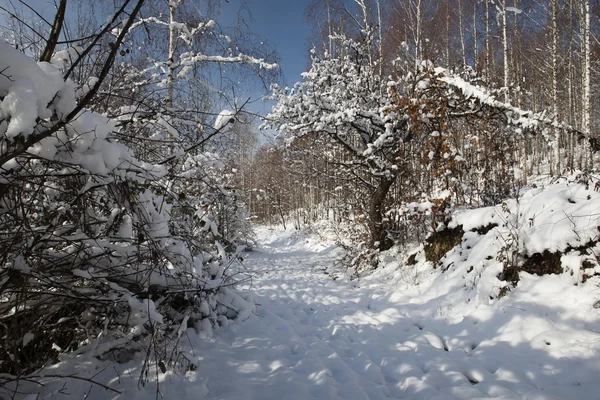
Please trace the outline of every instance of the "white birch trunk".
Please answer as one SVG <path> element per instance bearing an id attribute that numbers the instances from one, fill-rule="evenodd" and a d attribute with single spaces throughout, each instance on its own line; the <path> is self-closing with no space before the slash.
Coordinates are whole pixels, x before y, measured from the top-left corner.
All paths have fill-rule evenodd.
<path id="1" fill-rule="evenodd" d="M 382 21 L 380 1 L 381 0 L 376 0 L 377 11 L 378 23 L 379 48 L 379 76 L 382 77 L 383 75 L 383 65 L 384 61 L 383 46 L 382 22 Z"/>
<path id="2" fill-rule="evenodd" d="M 415 13 L 416 19 L 416 23 L 415 46 L 415 58 L 416 66 L 417 70 L 419 64 L 422 60 L 422 0 L 417 0 Z"/>
<path id="3" fill-rule="evenodd" d="M 552 0 L 551 3 L 552 37 L 552 107 L 555 118 L 559 119 L 558 90 L 558 26 L 557 22 L 558 0 Z M 559 174 L 561 169 L 560 146 L 560 129 L 555 128 L 555 136 L 554 155 L 553 153 L 555 173 Z"/>
<path id="4" fill-rule="evenodd" d="M 459 27 L 459 31 L 461 47 L 463 66 L 467 66 L 466 54 L 466 50 L 465 39 L 463 23 L 462 1 L 463 0 L 458 0 L 458 9 Z"/>
<path id="5" fill-rule="evenodd" d="M 513 84 L 514 82 L 517 90 L 515 96 L 516 98 L 512 100 L 516 102 L 518 107 L 522 107 L 522 96 L 520 88 L 523 84 L 523 79 L 522 66 L 520 58 L 521 54 L 521 43 L 520 38 L 521 36 L 519 28 L 518 17 L 519 13 L 515 12 L 514 15 L 513 36 L 514 40 L 511 53 L 513 64 L 512 68 L 513 74 Z M 520 5 L 518 0 L 513 0 L 513 4 L 514 8 L 519 9 Z"/>
<path id="6" fill-rule="evenodd" d="M 329 47 L 328 52 L 329 50 L 329 54 L 332 58 L 334 56 L 333 51 L 333 33 L 331 19 L 330 2 L 331 1 L 327 0 L 326 6 L 327 6 L 328 27 L 328 35 Z"/>
<path id="7" fill-rule="evenodd" d="M 447 68 L 451 67 L 450 66 L 450 4 L 448 0 L 446 2 L 446 52 L 445 57 L 446 61 L 445 63 Z"/>
<path id="8" fill-rule="evenodd" d="M 582 24 L 583 56 L 583 86 L 582 127 L 582 131 L 589 134 L 591 131 L 591 58 L 590 21 L 590 5 L 589 0 L 582 0 Z"/>
<path id="9" fill-rule="evenodd" d="M 490 44 L 490 18 L 489 5 L 489 1 L 485 1 L 485 11 L 486 15 L 485 28 L 486 39 L 485 40 L 485 49 L 486 53 L 485 60 L 485 76 L 488 83 L 491 75 L 491 62 L 490 51 L 491 53 Z"/>
<path id="10" fill-rule="evenodd" d="M 504 82 L 504 86 L 506 91 L 505 98 L 505 102 L 509 102 L 510 100 L 509 92 L 510 74 L 509 56 L 508 43 L 507 13 L 506 0 L 501 0 L 502 10 L 502 19 L 501 17 L 502 25 L 502 40 L 503 44 Z"/>
<path id="11" fill-rule="evenodd" d="M 477 20 L 477 9 L 478 7 L 477 2 L 473 2 L 473 57 L 474 67 L 477 71 L 478 67 L 478 32 L 477 25 L 478 27 Z"/>
<path id="12" fill-rule="evenodd" d="M 167 79 L 167 103 L 169 107 L 173 107 L 174 85 L 174 79 L 175 61 L 174 63 L 175 51 L 176 34 L 175 23 L 175 12 L 178 5 L 176 0 L 169 0 L 169 40 L 168 57 L 167 66 L 168 70 Z"/>

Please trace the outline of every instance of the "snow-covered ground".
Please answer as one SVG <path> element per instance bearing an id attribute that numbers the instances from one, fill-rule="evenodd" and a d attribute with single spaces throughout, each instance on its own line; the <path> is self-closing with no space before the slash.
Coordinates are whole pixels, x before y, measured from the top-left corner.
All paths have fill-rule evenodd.
<path id="1" fill-rule="evenodd" d="M 558 276 L 525 279 L 511 295 L 490 305 L 480 304 L 452 309 L 452 291 L 464 292 L 464 287 L 442 286 L 432 293 L 433 286 L 409 289 L 418 277 L 409 272 L 399 273 L 395 263 L 358 283 L 331 279 L 338 273 L 330 268 L 337 252 L 334 246 L 288 232 L 262 230 L 260 234 L 262 246 L 248 260 L 249 267 L 256 271 L 255 288 L 261 305 L 258 316 L 220 331 L 215 341 L 199 343 L 197 349 L 204 359 L 198 375 L 207 378 L 207 399 L 370 399 L 406 398 L 419 399 L 464 399 L 487 398 L 522 399 L 592 399 L 600 397 L 600 333 L 600 318 L 576 286 L 569 292 Z M 465 319 L 462 312 L 470 313 Z"/>
<path id="2" fill-rule="evenodd" d="M 333 265 L 340 252 L 333 244 L 294 232 L 261 228 L 258 232 L 259 245 L 244 263 L 254 276 L 253 286 L 259 305 L 257 314 L 216 329 L 209 335 L 199 335 L 190 329 L 185 339 L 189 357 L 198 365 L 194 372 L 160 374 L 160 393 L 167 399 L 275 399 L 466 399 L 487 398 L 510 399 L 596 399 L 600 397 L 600 312 L 592 307 L 594 297 L 600 293 L 595 285 L 565 285 L 561 275 L 523 278 L 509 296 L 489 302 L 466 299 L 469 292 L 455 273 L 442 274 L 421 264 L 400 268 L 392 253 L 387 254 L 387 266 L 358 281 L 349 281 Z M 146 399 L 156 397 L 156 387 L 152 382 L 140 391 L 137 384 L 138 361 L 122 366 L 116 379 L 116 368 L 99 362 L 78 362 L 76 371 L 72 360 L 56 367 L 56 373 L 70 371 L 85 376 L 97 372 L 95 379 L 123 392 L 120 396 L 85 382 L 72 382 L 65 387 L 53 385 L 40 389 L 40 398 L 69 398 L 66 393 L 78 398 L 89 390 L 90 398 Z"/>

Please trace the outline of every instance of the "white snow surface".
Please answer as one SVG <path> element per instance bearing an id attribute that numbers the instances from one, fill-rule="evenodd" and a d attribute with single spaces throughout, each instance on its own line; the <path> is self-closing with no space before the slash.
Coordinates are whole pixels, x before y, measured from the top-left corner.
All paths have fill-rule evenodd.
<path id="1" fill-rule="evenodd" d="M 0 39 L 0 72 L 0 95 L 3 99 L 0 103 L 0 116 L 10 116 L 10 122 L 4 134 L 11 139 L 20 134 L 27 136 L 33 132 L 38 117 L 47 118 L 52 115 L 52 111 L 48 109 L 48 105 L 57 93 L 65 84 L 59 70 L 51 64 L 43 62 L 38 63 L 13 48 L 5 42 Z M 68 113 L 73 104 L 62 104 L 61 112 Z"/>
<path id="2" fill-rule="evenodd" d="M 600 192 L 593 185 L 596 180 L 587 185 L 577 184 L 578 173 L 562 178 L 552 185 L 527 190 L 517 199 L 510 199 L 499 205 L 458 212 L 453 215 L 450 225 L 451 228 L 461 225 L 465 231 L 492 225 L 498 225 L 496 232 L 507 235 L 509 230 L 520 239 L 519 247 L 521 252 L 530 255 L 547 250 L 551 252 L 564 251 L 570 247 L 574 249 L 598 239 L 598 227 L 600 223 Z"/>
<path id="3" fill-rule="evenodd" d="M 216 118 L 213 126 L 215 130 L 219 130 L 221 129 L 228 124 L 233 122 L 235 114 L 236 113 L 230 110 L 222 110 L 217 116 Z"/>
<path id="4" fill-rule="evenodd" d="M 600 391 L 600 311 L 592 306 L 600 296 L 597 279 L 576 286 L 568 274 L 538 277 L 526 274 L 508 296 L 492 299 L 483 288 L 497 281 L 495 275 L 479 273 L 480 284 L 470 280 L 466 260 L 442 273 L 420 258 L 415 266 L 403 266 L 401 257 L 392 250 L 382 257 L 382 267 L 369 277 L 350 282 L 341 270 L 333 265 L 340 252 L 335 245 L 320 238 L 277 229 L 260 228 L 257 233 L 260 245 L 246 260 L 247 269 L 254 275 L 252 287 L 259 305 L 256 313 L 214 329 L 208 327 L 200 334 L 189 328 L 182 336 L 188 358 L 198 367 L 194 372 L 157 372 L 160 394 L 167 399 L 277 400 L 284 399 L 489 399 L 597 399 Z M 117 366 L 81 356 L 65 358 L 63 362 L 46 370 L 46 374 L 73 373 L 94 379 L 122 392 L 118 395 L 86 382 L 68 380 L 65 388 L 59 383 L 29 387 L 45 399 L 81 398 L 89 391 L 88 399 L 136 399 L 157 398 L 155 381 L 138 388 L 139 360 Z M 479 253 L 479 264 L 483 262 L 487 239 L 492 235 L 467 234 L 471 260 Z M 458 257 L 458 249 L 447 256 Z"/>

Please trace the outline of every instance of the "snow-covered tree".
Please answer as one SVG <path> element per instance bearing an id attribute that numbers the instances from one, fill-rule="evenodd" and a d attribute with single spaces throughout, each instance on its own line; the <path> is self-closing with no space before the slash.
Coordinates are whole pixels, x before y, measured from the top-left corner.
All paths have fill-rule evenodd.
<path id="1" fill-rule="evenodd" d="M 279 128 L 291 145 L 301 139 L 310 137 L 314 144 L 308 151 L 318 152 L 346 173 L 342 182 L 360 192 L 365 200 L 361 213 L 365 215 L 369 233 L 369 243 L 372 248 L 386 249 L 392 242 L 389 227 L 390 196 L 393 192 L 395 202 L 409 202 L 424 192 L 429 194 L 434 205 L 431 209 L 433 228 L 442 221 L 451 203 L 478 201 L 493 202 L 499 199 L 495 197 L 486 198 L 487 193 L 506 196 L 514 187 L 512 175 L 520 153 L 514 151 L 517 139 L 525 137 L 528 132 L 542 133 L 547 140 L 555 140 L 546 127 L 563 127 L 544 115 L 525 111 L 496 99 L 501 95 L 469 82 L 474 76 L 468 68 L 463 74 L 456 74 L 425 62 L 420 63 L 416 73 L 400 68 L 392 80 L 379 77 L 372 36 L 367 28 L 361 41 L 341 36 L 336 40 L 344 45 L 335 56 L 313 57 L 311 68 L 291 90 L 275 87 L 274 96 L 277 102 L 267 120 L 268 125 Z M 472 188 L 464 182 L 465 174 L 472 174 L 482 165 L 489 165 L 489 175 L 474 177 Z M 411 182 L 410 193 L 402 193 L 407 182 Z"/>
<path id="2" fill-rule="evenodd" d="M 385 231 L 382 226 L 383 212 L 382 207 L 386 196 L 399 171 L 397 163 L 397 144 L 407 133 L 407 120 L 393 111 L 391 97 L 379 95 L 383 89 L 386 93 L 385 83 L 377 74 L 376 64 L 370 62 L 371 42 L 359 42 L 341 36 L 343 51 L 338 58 L 327 57 L 323 59 L 313 57 L 311 69 L 303 75 L 304 81 L 299 83 L 290 91 L 276 88 L 274 96 L 279 102 L 267 118 L 292 140 L 311 134 L 324 135 L 330 139 L 322 142 L 328 145 L 339 146 L 352 157 L 342 165 L 350 171 L 355 171 L 363 189 L 370 191 L 370 202 L 368 210 L 370 219 L 371 246 L 384 247 Z"/>

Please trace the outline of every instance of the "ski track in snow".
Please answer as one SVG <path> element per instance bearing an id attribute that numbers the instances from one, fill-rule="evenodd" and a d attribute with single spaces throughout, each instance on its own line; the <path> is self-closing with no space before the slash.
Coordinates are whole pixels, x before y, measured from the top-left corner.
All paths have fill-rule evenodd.
<path id="1" fill-rule="evenodd" d="M 515 399 L 583 399 L 600 397 L 600 386 L 596 382 L 600 369 L 597 355 L 585 354 L 589 349 L 581 345 L 581 358 L 563 358 L 559 355 L 577 353 L 576 344 L 565 343 L 551 355 L 542 347 L 552 341 L 561 346 L 560 331 L 556 331 L 553 338 L 544 337 L 544 345 L 536 347 L 534 338 L 530 346 L 510 344 L 511 333 L 502 332 L 502 319 L 493 326 L 478 326 L 478 319 L 468 317 L 459 323 L 452 324 L 428 317 L 426 310 L 431 304 L 410 304 L 410 297 L 394 296 L 381 285 L 334 281 L 327 272 L 337 255 L 335 247 L 289 233 L 264 231 L 262 244 L 246 261 L 247 267 L 256 273 L 253 286 L 259 301 L 258 315 L 217 330 L 214 340 L 198 341 L 194 346 L 200 361 L 197 374 L 206 385 L 204 389 L 207 399 L 354 399 L 358 400 L 399 398 L 420 399 L 465 399 L 488 398 Z"/>

